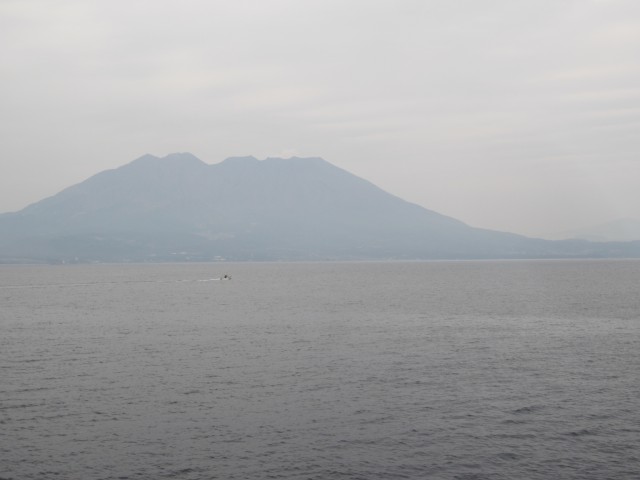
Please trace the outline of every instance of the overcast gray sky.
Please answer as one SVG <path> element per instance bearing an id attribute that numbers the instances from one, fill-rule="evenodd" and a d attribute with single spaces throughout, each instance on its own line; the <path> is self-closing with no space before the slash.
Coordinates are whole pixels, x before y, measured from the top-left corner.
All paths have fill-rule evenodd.
<path id="1" fill-rule="evenodd" d="M 105 169 L 118 167 L 148 152 L 160 156 L 187 150 L 210 164 L 231 156 L 319 156 L 407 200 L 478 226 L 530 235 L 543 235 L 623 217 L 640 217 L 640 0 L 126 0 L 0 0 L 0 212 L 15 211 Z"/>

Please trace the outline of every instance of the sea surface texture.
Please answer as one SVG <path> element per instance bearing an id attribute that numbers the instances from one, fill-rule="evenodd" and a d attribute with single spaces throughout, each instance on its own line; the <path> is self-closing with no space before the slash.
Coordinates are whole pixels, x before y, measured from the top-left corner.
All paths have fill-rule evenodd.
<path id="1" fill-rule="evenodd" d="M 0 478 L 17 480 L 168 479 L 470 479 L 640 479 L 640 261 L 537 261 L 386 263 L 307 263 L 53 266 L 0 266 Z"/>

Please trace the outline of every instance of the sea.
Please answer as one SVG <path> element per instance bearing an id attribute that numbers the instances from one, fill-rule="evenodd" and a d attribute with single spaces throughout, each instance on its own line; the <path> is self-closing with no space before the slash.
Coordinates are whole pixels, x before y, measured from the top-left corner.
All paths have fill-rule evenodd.
<path id="1" fill-rule="evenodd" d="M 220 479 L 380 479 L 640 479 L 640 260 L 542 260 L 538 261 L 500 261 L 152 264 L 24 266 L 0 265 L 0 480 Z"/>

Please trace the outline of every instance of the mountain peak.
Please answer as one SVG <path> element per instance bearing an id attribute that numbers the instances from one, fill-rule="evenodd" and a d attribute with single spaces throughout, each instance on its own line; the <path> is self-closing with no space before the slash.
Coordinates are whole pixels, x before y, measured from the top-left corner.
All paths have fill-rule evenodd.
<path id="1" fill-rule="evenodd" d="M 194 155 L 188 152 L 175 152 L 165 156 L 160 160 L 171 161 L 189 162 L 194 163 L 205 163 Z"/>
<path id="2" fill-rule="evenodd" d="M 129 164 L 144 164 L 146 165 L 159 160 L 159 157 L 147 153 L 136 159 L 130 162 Z"/>
<path id="3" fill-rule="evenodd" d="M 129 163 L 128 165 L 146 167 L 156 165 L 204 165 L 204 162 L 191 153 L 185 152 L 175 152 L 162 157 L 158 157 L 151 154 L 146 154 Z"/>
<path id="4" fill-rule="evenodd" d="M 260 160 L 253 156 L 238 156 L 236 157 L 230 157 L 224 160 L 221 164 L 232 165 L 246 165 L 269 164 L 285 164 L 302 163 L 311 164 L 309 163 L 318 164 L 322 164 L 331 165 L 320 157 L 299 157 L 295 156 L 286 158 L 280 157 L 268 157 L 263 160 Z"/>

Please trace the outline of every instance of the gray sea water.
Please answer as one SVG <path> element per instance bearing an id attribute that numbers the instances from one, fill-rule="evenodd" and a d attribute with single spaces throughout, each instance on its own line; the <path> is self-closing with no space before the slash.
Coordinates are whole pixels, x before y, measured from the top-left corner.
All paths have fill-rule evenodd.
<path id="1" fill-rule="evenodd" d="M 21 266 L 0 266 L 0 479 L 478 479 L 640 479 L 640 261 L 596 261 L 523 261 L 483 262 Z M 216 280 L 225 273 L 232 275 L 231 281 Z"/>

